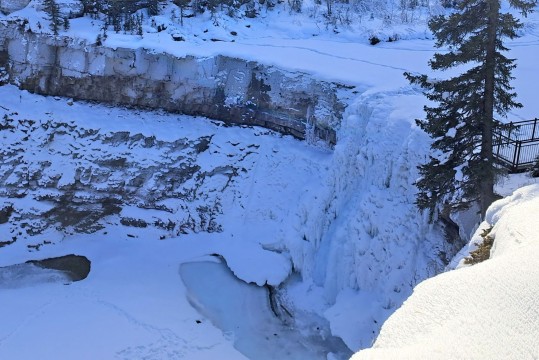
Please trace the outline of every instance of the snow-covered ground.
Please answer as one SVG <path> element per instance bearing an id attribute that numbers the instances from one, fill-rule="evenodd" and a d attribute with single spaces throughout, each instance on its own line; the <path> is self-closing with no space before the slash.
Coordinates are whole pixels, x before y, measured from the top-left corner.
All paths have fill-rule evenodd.
<path id="1" fill-rule="evenodd" d="M 416 165 L 426 159 L 429 139 L 415 127 L 414 118 L 422 117 L 423 95 L 404 80 L 403 71 L 428 72 L 427 61 L 435 51 L 423 24 L 396 29 L 404 40 L 370 46 L 367 38 L 380 24 L 348 31 L 321 31 L 296 14 L 269 14 L 267 20 L 222 20 L 219 26 L 200 26 L 212 22 L 199 18 L 185 28 L 167 23 L 169 31 L 154 33 L 149 22 L 145 37 L 109 33 L 106 46 L 145 47 L 182 56 L 225 54 L 311 74 L 315 77 L 357 86 L 358 92 L 345 113 L 334 150 L 316 147 L 260 128 L 225 127 L 217 122 L 155 112 L 126 110 L 32 95 L 10 86 L 0 87 L 0 117 L 8 116 L 11 126 L 0 130 L 4 156 L 11 158 L 2 171 L 18 165 L 10 181 L 0 185 L 15 188 L 24 174 L 37 174 L 39 186 L 22 187 L 21 198 L 2 190 L 0 201 L 15 208 L 12 222 L 0 225 L 0 241 L 18 240 L 0 248 L 0 267 L 71 253 L 87 256 L 93 263 L 88 279 L 65 286 L 61 277 L 50 276 L 41 284 L 31 276 L 17 284 L 0 278 L 0 358 L 81 359 L 150 359 L 332 358 L 346 358 L 353 351 L 370 346 L 384 321 L 400 306 L 418 282 L 443 270 L 441 254 L 449 251 L 439 228 L 428 224 L 414 206 Z M 60 194 L 45 188 L 56 181 L 65 193 L 76 183 L 76 168 L 89 170 L 96 181 L 88 181 L 78 198 L 97 198 L 126 179 L 136 179 L 138 170 L 150 174 L 130 197 L 120 197 L 123 210 L 96 219 L 99 230 L 90 234 L 79 233 L 67 224 L 47 224 L 36 236 L 20 230 L 41 224 L 38 218 L 24 226 L 32 214 L 47 214 Z M 464 315 L 475 309 L 460 297 L 475 280 L 467 275 L 473 273 L 486 282 L 487 272 L 514 266 L 518 257 L 526 258 L 518 272 L 503 271 L 499 283 L 517 286 L 521 279 L 537 279 L 526 252 L 507 244 L 491 262 L 449 273 L 432 280 L 462 307 L 446 309 L 435 301 L 451 306 L 442 295 L 431 298 L 428 282 L 416 288 L 425 295 L 409 303 L 428 301 L 441 316 L 460 309 Z M 531 15 L 523 37 L 508 44 L 518 61 L 514 85 L 525 107 L 510 114 L 515 119 L 529 119 L 539 115 L 539 104 L 534 100 L 539 16 Z M 396 329 L 418 328 L 418 336 L 446 334 L 426 318 L 411 317 L 418 308 L 406 304 L 387 325 L 376 346 L 402 346 L 407 339 L 395 336 L 390 324 L 397 323 Z M 94 42 L 101 25 L 99 20 L 73 19 L 68 34 Z M 537 201 L 514 200 L 529 213 L 524 230 L 533 231 Z M 188 224 L 180 231 L 154 226 L 139 227 L 122 223 L 122 219 L 141 220 L 148 224 Z M 495 237 L 511 242 L 519 228 L 499 224 Z M 190 177 L 171 184 L 172 168 L 194 166 Z M 40 20 L 31 6 L 11 16 L 27 16 L 34 32 Z M 490 224 L 501 223 L 496 214 L 519 212 L 508 206 L 492 208 Z M 181 31 L 188 41 L 172 42 L 171 31 Z M 112 170 L 102 164 L 123 158 L 126 163 Z M 146 198 L 169 195 L 148 209 Z M 403 351 L 422 351 L 422 338 Z M 533 237 L 522 243 L 536 255 Z M 537 196 L 537 188 L 528 188 L 524 194 Z M 455 320 L 453 335 L 457 340 L 460 328 Z M 477 337 L 470 323 L 470 343 Z M 518 186 L 531 180 L 519 177 Z M 184 191 L 195 195 L 189 198 L 180 196 Z M 226 41 L 209 41 L 227 35 Z M 515 310 L 515 319 L 525 315 Z M 489 315 L 482 309 L 480 320 Z"/>

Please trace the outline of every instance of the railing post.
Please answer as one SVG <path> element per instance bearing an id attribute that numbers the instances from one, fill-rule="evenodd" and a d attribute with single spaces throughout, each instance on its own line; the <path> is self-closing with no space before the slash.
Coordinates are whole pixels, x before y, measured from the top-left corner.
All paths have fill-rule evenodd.
<path id="1" fill-rule="evenodd" d="M 517 152 L 516 161 L 514 168 L 514 171 L 518 171 L 518 167 L 520 160 L 520 155 L 521 151 L 522 143 L 521 141 L 517 141 L 516 144 L 517 148 Z"/>
<path id="2" fill-rule="evenodd" d="M 493 133 L 493 146 L 498 146 L 493 151 L 493 155 L 499 160 L 503 159 L 506 167 L 510 168 L 510 172 L 518 172 L 521 168 L 524 168 L 532 163 L 529 158 L 531 156 L 536 158 L 539 154 L 539 117 L 532 120 L 520 121 L 515 123 L 511 121 L 508 125 L 509 127 L 506 132 L 507 136 L 505 142 L 501 139 L 506 137 L 500 133 Z M 503 146 L 507 146 L 507 151 L 503 151 L 499 148 Z M 511 135 L 517 132 L 515 139 L 511 139 Z M 513 146 L 513 154 L 511 157 L 511 146 Z M 524 158 L 521 163 L 521 157 Z M 528 129 L 532 130 L 530 133 Z M 521 148 L 524 146 L 524 150 Z"/>
<path id="3" fill-rule="evenodd" d="M 512 172 L 514 170 L 517 159 L 518 147 L 517 141 L 515 141 L 514 146 L 514 151 L 513 158 L 511 164 L 511 168 Z"/>
<path id="4" fill-rule="evenodd" d="M 509 131 L 507 136 L 510 140 L 511 138 L 511 133 L 513 126 L 513 122 L 511 121 L 509 125 Z"/>

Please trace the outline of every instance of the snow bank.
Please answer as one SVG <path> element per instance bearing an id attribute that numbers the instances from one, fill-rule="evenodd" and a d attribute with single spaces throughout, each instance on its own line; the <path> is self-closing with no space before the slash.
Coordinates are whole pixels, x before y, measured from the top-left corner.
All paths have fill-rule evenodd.
<path id="1" fill-rule="evenodd" d="M 374 346 L 355 355 L 353 359 L 435 358 L 452 359 L 460 358 L 517 359 L 537 358 L 539 354 L 539 271 L 537 264 L 539 253 L 538 215 L 539 211 L 539 185 L 531 185 L 515 191 L 513 195 L 494 203 L 487 213 L 486 220 L 477 232 L 476 236 L 486 227 L 493 227 L 491 233 L 495 240 L 490 259 L 477 265 L 445 273 L 422 283 L 414 289 L 414 293 L 404 304 L 384 325 Z"/>
<path id="2" fill-rule="evenodd" d="M 539 243 L 539 210 L 539 184 L 523 188 L 518 190 L 511 196 L 495 202 L 489 209 L 486 215 L 486 221 L 490 226 L 496 225 L 489 234 L 496 239 L 491 252 L 491 258 L 497 258 L 524 249 L 529 246 L 537 246 Z"/>

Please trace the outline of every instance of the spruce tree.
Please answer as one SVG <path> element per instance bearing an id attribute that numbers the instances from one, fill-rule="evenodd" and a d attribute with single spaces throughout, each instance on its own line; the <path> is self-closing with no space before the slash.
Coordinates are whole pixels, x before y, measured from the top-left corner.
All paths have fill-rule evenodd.
<path id="1" fill-rule="evenodd" d="M 83 14 L 90 14 L 92 17 L 97 19 L 100 12 L 103 12 L 104 6 L 106 4 L 104 0 L 82 0 L 83 8 Z"/>
<path id="2" fill-rule="evenodd" d="M 63 24 L 63 20 L 62 20 L 59 7 L 55 0 L 44 0 L 43 4 L 44 6 L 44 10 L 47 14 L 50 22 L 50 28 L 54 35 L 58 35 L 59 31 Z"/>
<path id="3" fill-rule="evenodd" d="M 159 1 L 157 0 L 147 0 L 148 15 L 150 16 L 154 16 L 159 14 Z"/>
<path id="4" fill-rule="evenodd" d="M 63 16 L 62 22 L 64 30 L 67 31 L 70 29 L 70 24 L 69 19 L 66 15 L 64 18 Z"/>
<path id="5" fill-rule="evenodd" d="M 474 203 L 479 203 L 482 219 L 488 207 L 495 200 L 494 185 L 501 172 L 495 165 L 492 149 L 493 130 L 501 124 L 498 117 L 504 117 L 510 109 L 523 106 L 515 100 L 516 94 L 510 83 L 513 78 L 511 73 L 515 66 L 514 59 L 507 58 L 503 53 L 509 50 L 504 46 L 503 39 L 517 37 L 517 32 L 523 24 L 511 14 L 500 12 L 500 0 L 461 0 L 456 5 L 456 11 L 446 16 L 442 15 L 432 18 L 428 26 L 435 36 L 437 48 L 446 48 L 448 52 L 436 53 L 429 63 L 430 69 L 442 71 L 457 67 L 468 69 L 455 77 L 444 79 L 432 79 L 424 75 L 404 74 L 414 84 L 419 84 L 424 90 L 425 96 L 435 104 L 425 107 L 426 119 L 416 121 L 420 127 L 433 138 L 431 160 L 419 167 L 421 178 L 415 183 L 418 188 L 417 204 L 419 208 L 430 210 L 431 218 L 439 210 L 454 212 L 467 208 Z M 531 12 L 538 0 L 509 0 L 510 5 L 525 15 Z"/>
<path id="6" fill-rule="evenodd" d="M 180 23 L 182 27 L 184 24 L 183 19 L 184 21 L 185 11 L 186 7 L 188 7 L 190 3 L 191 0 L 173 0 L 173 3 L 180 8 Z"/>

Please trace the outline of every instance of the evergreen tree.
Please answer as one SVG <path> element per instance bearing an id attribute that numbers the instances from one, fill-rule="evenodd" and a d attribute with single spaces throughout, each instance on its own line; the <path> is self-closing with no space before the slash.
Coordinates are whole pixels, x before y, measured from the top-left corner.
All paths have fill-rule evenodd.
<path id="1" fill-rule="evenodd" d="M 430 79 L 425 75 L 405 74 L 412 83 L 419 84 L 425 91 L 425 96 L 436 104 L 425 108 L 426 120 L 417 120 L 418 125 L 434 139 L 431 147 L 433 154 L 428 162 L 419 167 L 421 178 L 416 184 L 418 190 L 417 205 L 422 209 L 430 209 L 432 217 L 440 207 L 449 207 L 449 212 L 467 208 L 473 203 L 479 203 L 482 218 L 495 197 L 493 186 L 501 171 L 495 166 L 492 149 L 493 129 L 501 124 L 495 116 L 505 116 L 509 109 L 523 106 L 515 100 L 516 95 L 509 82 L 513 79 L 510 72 L 515 68 L 514 59 L 509 59 L 502 54 L 508 50 L 503 43 L 504 38 L 515 38 L 523 24 L 510 13 L 501 13 L 499 0 L 464 0 L 457 2 L 456 11 L 446 16 L 436 16 L 428 24 L 436 39 L 436 48 L 447 47 L 449 51 L 435 54 L 429 65 L 434 70 L 444 70 L 465 65 L 469 69 L 452 78 L 439 80 Z M 538 0 L 509 0 L 510 5 L 524 15 L 531 12 Z"/>
<path id="2" fill-rule="evenodd" d="M 173 0 L 173 3 L 179 7 L 180 9 L 180 23 L 182 27 L 184 24 L 183 20 L 185 15 L 185 10 L 189 5 L 191 0 Z"/>
<path id="3" fill-rule="evenodd" d="M 159 0 L 149 0 L 147 1 L 148 15 L 150 16 L 154 16 L 159 14 Z"/>
<path id="4" fill-rule="evenodd" d="M 83 14 L 90 14 L 92 17 L 97 18 L 99 13 L 103 11 L 105 3 L 105 0 L 82 0 L 83 8 Z"/>
<path id="5" fill-rule="evenodd" d="M 115 32 L 117 33 L 122 30 L 122 19 L 127 13 L 124 6 L 123 1 L 119 0 L 108 0 L 104 9 L 107 15 L 106 21 L 105 22 L 107 26 L 112 25 Z"/>
<path id="6" fill-rule="evenodd" d="M 137 35 L 142 36 L 144 35 L 142 26 L 143 20 L 143 15 L 141 14 L 137 14 L 135 17 L 135 26 L 137 34 Z"/>
<path id="7" fill-rule="evenodd" d="M 62 22 L 63 27 L 65 31 L 66 31 L 70 29 L 70 25 L 69 18 L 67 17 L 63 17 Z"/>
<path id="8" fill-rule="evenodd" d="M 48 14 L 48 19 L 50 22 L 50 28 L 54 35 L 58 35 L 60 29 L 64 24 L 60 14 L 60 10 L 58 5 L 55 0 L 44 0 L 43 3 L 44 7 L 44 11 Z"/>

